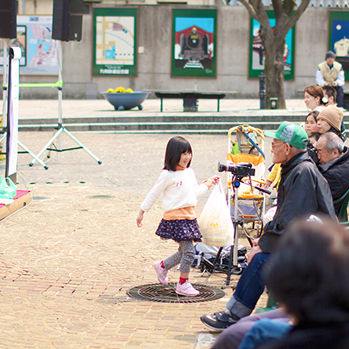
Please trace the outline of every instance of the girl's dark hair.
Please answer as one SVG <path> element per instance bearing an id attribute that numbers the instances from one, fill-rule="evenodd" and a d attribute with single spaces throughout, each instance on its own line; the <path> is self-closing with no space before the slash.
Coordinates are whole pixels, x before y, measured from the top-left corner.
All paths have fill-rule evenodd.
<path id="1" fill-rule="evenodd" d="M 190 143 L 184 138 L 180 136 L 177 136 L 170 139 L 167 145 L 166 150 L 164 164 L 164 169 L 171 171 L 176 171 L 176 167 L 178 164 L 180 160 L 181 154 L 188 152 L 192 155 L 192 149 Z M 190 160 L 187 166 L 188 167 L 190 166 L 191 162 L 191 160 Z"/>
<path id="2" fill-rule="evenodd" d="M 316 122 L 317 122 L 317 118 L 319 114 L 319 111 L 312 111 L 306 116 L 305 121 L 307 120 L 308 116 L 312 115 L 315 121 Z"/>
<path id="3" fill-rule="evenodd" d="M 320 103 L 320 105 L 325 105 L 325 103 L 323 101 L 324 93 L 322 87 L 315 85 L 311 85 L 313 86 L 309 86 L 304 89 L 304 92 L 308 92 L 307 93 L 315 98 L 319 97 Z"/>
<path id="4" fill-rule="evenodd" d="M 293 315 L 301 322 L 309 324 L 322 324 L 349 322 L 349 234 L 337 222 L 321 217 L 322 222 L 308 222 L 303 219 L 289 226 L 280 238 L 276 251 L 265 266 L 265 277 L 266 285 L 277 301 L 284 305 L 289 313 Z"/>
<path id="5" fill-rule="evenodd" d="M 308 136 L 309 139 L 313 137 L 314 137 L 316 141 L 318 141 L 320 137 L 320 133 L 316 132 L 311 132 Z"/>

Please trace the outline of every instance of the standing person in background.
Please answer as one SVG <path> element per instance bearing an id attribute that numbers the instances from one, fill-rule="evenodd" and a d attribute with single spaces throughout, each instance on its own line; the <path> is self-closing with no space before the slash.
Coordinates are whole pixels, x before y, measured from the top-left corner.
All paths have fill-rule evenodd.
<path id="1" fill-rule="evenodd" d="M 166 259 L 155 262 L 155 268 L 159 282 L 165 286 L 169 282 L 167 274 L 168 270 L 180 264 L 180 278 L 175 290 L 176 294 L 187 296 L 197 296 L 200 292 L 193 287 L 189 281 L 189 275 L 190 269 L 195 257 L 195 253 L 193 241 L 201 241 L 202 236 L 200 232 L 195 213 L 195 206 L 197 202 L 197 196 L 207 191 L 212 185 L 218 183 L 219 176 L 213 176 L 205 182 L 199 185 L 197 182 L 194 171 L 190 167 L 192 156 L 192 149 L 190 143 L 182 137 L 178 136 L 170 139 L 167 145 L 165 154 L 164 167 L 157 181 L 154 186 L 150 191 L 141 205 L 140 211 L 136 220 L 138 228 L 142 226 L 144 212 L 148 212 L 156 201 L 162 194 L 162 204 L 164 212 L 163 217 L 155 234 L 164 239 L 171 239 L 178 243 L 179 247 L 177 252 Z"/>
<path id="2" fill-rule="evenodd" d="M 344 72 L 341 64 L 335 61 L 335 54 L 331 51 L 327 52 L 325 57 L 325 61 L 319 64 L 316 74 L 316 83 L 322 87 L 328 85 L 334 87 L 337 93 L 337 103 L 338 107 L 343 107 L 343 99 L 344 95 L 342 86 L 344 85 Z"/>
<path id="3" fill-rule="evenodd" d="M 307 86 L 304 90 L 304 102 L 307 108 L 312 110 L 313 111 L 320 111 L 325 108 L 327 101 L 324 97 L 324 93 L 321 87 L 319 86 L 314 85 L 310 86 Z"/>

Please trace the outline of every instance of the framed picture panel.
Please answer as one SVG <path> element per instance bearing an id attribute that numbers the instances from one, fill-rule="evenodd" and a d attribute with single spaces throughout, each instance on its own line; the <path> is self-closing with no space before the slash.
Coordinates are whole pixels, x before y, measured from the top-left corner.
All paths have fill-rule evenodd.
<path id="1" fill-rule="evenodd" d="M 217 46 L 217 9 L 172 9 L 172 46 L 171 69 L 171 76 L 176 77 L 203 77 L 216 78 Z"/>
<path id="2" fill-rule="evenodd" d="M 343 69 L 345 73 L 345 80 L 349 80 L 349 11 L 329 11 L 329 34 L 328 49 L 332 51 L 336 54 L 336 61 L 342 64 Z"/>
<path id="3" fill-rule="evenodd" d="M 58 56 L 57 41 L 52 39 L 52 16 L 17 16 L 17 37 L 13 39 L 6 39 L 8 42 L 8 47 L 21 47 L 20 72 L 21 75 L 58 75 L 59 71 Z M 3 74 L 3 59 L 4 39 L 0 39 L 0 74 Z"/>
<path id="4" fill-rule="evenodd" d="M 264 70 L 265 55 L 265 51 L 263 46 L 259 35 L 260 23 L 254 19 L 250 18 L 250 32 L 249 55 L 249 78 L 257 78 Z M 289 30 L 286 36 L 284 55 L 284 80 L 293 80 L 294 78 L 295 47 L 295 26 Z M 266 10 L 272 29 L 276 23 L 274 11 L 270 10 Z"/>
<path id="5" fill-rule="evenodd" d="M 137 42 L 137 8 L 95 8 L 93 15 L 94 26 L 93 61 L 93 75 L 116 75 L 137 76 L 137 56 L 136 52 Z"/>

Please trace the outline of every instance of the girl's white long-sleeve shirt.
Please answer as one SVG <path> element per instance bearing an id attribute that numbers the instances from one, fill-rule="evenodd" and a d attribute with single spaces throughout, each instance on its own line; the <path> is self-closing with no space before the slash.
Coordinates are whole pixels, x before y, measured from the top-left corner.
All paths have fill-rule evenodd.
<path id="1" fill-rule="evenodd" d="M 165 212 L 173 210 L 197 205 L 197 197 L 208 190 L 208 186 L 204 183 L 198 184 L 194 171 L 190 168 L 187 168 L 181 171 L 173 171 L 163 170 L 154 186 L 150 191 L 141 205 L 141 209 L 146 212 L 150 210 L 153 205 L 162 193 L 162 203 L 163 211 Z"/>

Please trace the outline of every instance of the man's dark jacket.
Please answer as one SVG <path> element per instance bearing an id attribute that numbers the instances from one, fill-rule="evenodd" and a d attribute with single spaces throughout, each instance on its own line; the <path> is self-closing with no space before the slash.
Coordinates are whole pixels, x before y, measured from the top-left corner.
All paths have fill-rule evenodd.
<path id="1" fill-rule="evenodd" d="M 275 246 L 279 237 L 290 223 L 296 218 L 303 216 L 308 217 L 313 214 L 322 214 L 329 215 L 336 220 L 332 198 L 328 183 L 320 173 L 316 166 L 309 156 L 307 152 L 296 155 L 282 166 L 281 175 L 281 179 L 278 190 L 278 196 L 277 211 L 273 220 L 266 225 L 264 229 L 264 233 L 260 239 L 258 244 L 265 253 L 271 253 L 275 250 Z"/>
<path id="2" fill-rule="evenodd" d="M 340 198 L 349 188 L 349 149 L 346 147 L 344 147 L 343 152 L 338 158 L 333 161 L 329 167 L 325 171 L 320 165 L 319 169 L 320 171 L 327 181 L 329 185 L 333 200 Z M 338 213 L 341 203 L 334 204 L 336 214 L 338 215 Z"/>

